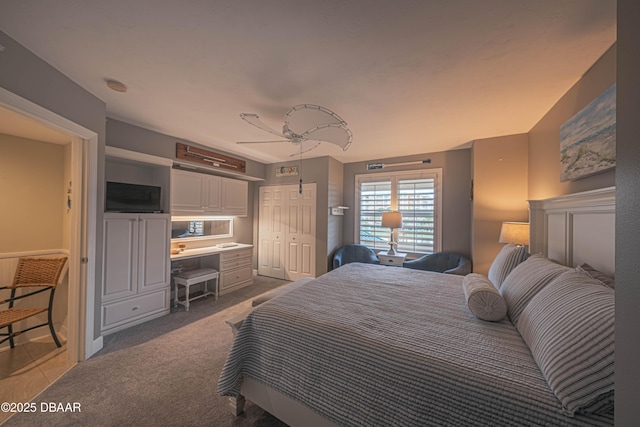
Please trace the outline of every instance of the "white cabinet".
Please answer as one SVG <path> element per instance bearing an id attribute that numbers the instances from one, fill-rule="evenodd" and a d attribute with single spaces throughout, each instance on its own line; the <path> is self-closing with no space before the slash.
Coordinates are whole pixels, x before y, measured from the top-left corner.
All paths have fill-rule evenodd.
<path id="1" fill-rule="evenodd" d="M 236 179 L 222 178 L 221 187 L 221 211 L 223 215 L 242 216 L 247 216 L 248 194 L 248 182 Z"/>
<path id="2" fill-rule="evenodd" d="M 253 251 L 252 247 L 244 247 L 239 249 L 222 251 L 215 261 L 214 266 L 220 273 L 220 294 L 222 295 L 253 283 L 252 255 Z"/>
<path id="3" fill-rule="evenodd" d="M 248 183 L 245 181 L 198 173 L 178 170 L 173 169 L 171 179 L 171 211 L 174 216 L 184 215 L 188 216 L 199 215 L 220 215 L 247 216 Z"/>
<path id="4" fill-rule="evenodd" d="M 104 213 L 104 240 L 102 286 L 102 332 L 112 332 L 170 313 L 170 214 L 140 214 Z"/>

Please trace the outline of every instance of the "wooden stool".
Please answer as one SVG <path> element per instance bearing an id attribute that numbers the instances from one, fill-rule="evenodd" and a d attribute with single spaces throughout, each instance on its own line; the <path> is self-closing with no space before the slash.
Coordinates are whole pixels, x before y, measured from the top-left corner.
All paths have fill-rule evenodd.
<path id="1" fill-rule="evenodd" d="M 210 295 L 214 295 L 216 300 L 218 299 L 219 285 L 219 273 L 217 270 L 210 268 L 203 268 L 184 272 L 175 276 L 174 279 L 176 286 L 174 301 L 174 306 L 181 304 L 185 306 L 186 311 L 189 311 L 190 300 L 191 301 Z M 190 286 L 197 284 L 204 283 L 204 287 L 203 294 L 194 297 L 190 297 Z M 178 296 L 179 285 L 185 286 L 185 300 L 181 301 Z M 208 280 L 215 280 L 215 287 L 213 291 L 208 290 Z"/>

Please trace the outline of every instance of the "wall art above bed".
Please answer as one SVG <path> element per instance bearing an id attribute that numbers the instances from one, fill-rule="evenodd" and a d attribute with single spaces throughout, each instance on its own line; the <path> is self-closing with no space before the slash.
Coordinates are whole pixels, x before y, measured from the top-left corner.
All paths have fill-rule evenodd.
<path id="1" fill-rule="evenodd" d="M 616 151 L 616 85 L 615 83 L 560 127 L 560 178 L 561 182 L 583 178 L 615 167 Z"/>

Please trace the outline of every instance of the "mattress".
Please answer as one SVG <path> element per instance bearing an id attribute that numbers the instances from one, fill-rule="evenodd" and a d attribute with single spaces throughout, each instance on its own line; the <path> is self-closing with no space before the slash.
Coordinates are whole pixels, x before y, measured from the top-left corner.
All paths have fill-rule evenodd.
<path id="1" fill-rule="evenodd" d="M 562 414 L 562 406 L 547 384 L 524 341 L 508 319 L 497 322 L 486 322 L 475 317 L 467 308 L 460 276 L 352 262 L 300 287 L 261 304 L 245 320 L 236 336 L 218 383 L 218 394 L 235 397 L 240 391 L 243 377 L 248 377 L 297 401 L 334 423 L 346 426 L 413 426 L 462 425 L 466 426 L 533 425 L 613 425 L 613 418 L 597 415 L 568 417 Z"/>

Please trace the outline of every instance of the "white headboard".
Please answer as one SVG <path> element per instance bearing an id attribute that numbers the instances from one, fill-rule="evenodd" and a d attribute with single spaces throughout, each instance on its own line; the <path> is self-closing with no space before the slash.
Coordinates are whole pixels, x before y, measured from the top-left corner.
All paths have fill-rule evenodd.
<path id="1" fill-rule="evenodd" d="M 598 270 L 613 276 L 615 271 L 615 187 L 601 189 L 541 200 L 530 200 L 530 254 L 541 253 L 549 258 L 562 264 L 574 267 L 586 262 Z"/>

